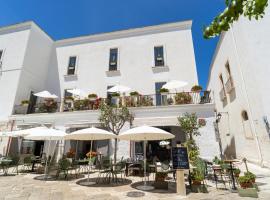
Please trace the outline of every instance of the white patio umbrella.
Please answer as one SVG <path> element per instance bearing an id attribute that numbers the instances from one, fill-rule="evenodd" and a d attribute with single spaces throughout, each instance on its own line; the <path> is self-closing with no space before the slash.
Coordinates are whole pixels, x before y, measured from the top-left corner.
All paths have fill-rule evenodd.
<path id="1" fill-rule="evenodd" d="M 131 90 L 132 89 L 126 86 L 121 85 L 117 85 L 115 86 L 114 86 L 106 91 L 113 93 L 115 92 L 119 93 L 123 93 L 127 92 Z"/>
<path id="2" fill-rule="evenodd" d="M 48 140 L 49 142 L 47 155 L 49 156 L 49 153 L 51 145 L 51 141 L 54 140 L 60 140 L 65 139 L 63 138 L 67 135 L 64 131 L 56 130 L 57 129 L 42 127 L 44 128 L 38 129 L 32 129 L 29 131 L 28 129 L 29 134 L 24 137 L 24 139 L 31 140 Z M 48 159 L 46 159 L 45 166 L 45 179 L 47 178 L 48 166 Z"/>
<path id="3" fill-rule="evenodd" d="M 116 135 L 112 133 L 102 129 L 94 128 L 96 127 L 93 127 L 89 128 L 83 129 L 70 133 L 72 134 L 67 134 L 65 137 L 66 140 L 90 140 L 91 142 L 90 152 L 93 152 L 92 151 L 93 141 L 96 140 L 100 140 L 113 139 L 117 136 Z M 87 186 L 95 184 L 94 182 L 90 182 L 90 178 L 91 160 L 91 153 L 90 154 L 89 166 L 88 173 L 88 177 L 87 182 L 83 182 L 82 184 Z"/>
<path id="4" fill-rule="evenodd" d="M 43 98 L 48 98 L 55 99 L 59 97 L 54 94 L 51 94 L 51 93 L 45 90 L 45 91 L 40 92 L 33 94 L 36 96 Z"/>
<path id="5" fill-rule="evenodd" d="M 146 180 L 146 147 L 147 141 L 160 140 L 164 140 L 171 139 L 175 137 L 174 135 L 168 132 L 161 129 L 149 126 L 143 125 L 145 126 L 142 126 L 130 129 L 124 132 L 119 134 L 118 138 L 124 140 L 140 141 L 144 141 L 144 185 L 142 186 L 138 186 L 137 189 L 144 190 L 146 190 L 145 191 L 154 189 L 154 187 L 150 186 L 147 185 Z"/>
<path id="6" fill-rule="evenodd" d="M 34 133 L 48 129 L 49 128 L 45 127 L 41 126 L 42 127 L 38 127 L 27 129 L 19 130 L 11 131 L 10 134 L 12 137 L 24 137 L 32 133 Z"/>
<path id="7" fill-rule="evenodd" d="M 86 98 L 87 96 L 87 94 L 84 90 L 80 89 L 76 89 L 78 88 L 69 90 L 66 91 L 74 95 L 79 97 L 79 98 L 83 97 L 81 98 Z"/>
<path id="8" fill-rule="evenodd" d="M 174 80 L 172 80 L 168 82 L 162 86 L 163 89 L 174 90 L 176 90 L 185 86 L 189 84 L 188 83 L 184 81 Z"/>

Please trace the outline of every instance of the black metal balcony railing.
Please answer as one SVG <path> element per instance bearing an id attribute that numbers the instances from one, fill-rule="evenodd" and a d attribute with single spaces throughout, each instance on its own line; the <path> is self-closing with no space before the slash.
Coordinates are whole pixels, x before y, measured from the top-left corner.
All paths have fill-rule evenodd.
<path id="1" fill-rule="evenodd" d="M 20 114 L 43 113 L 66 112 L 74 111 L 91 110 L 95 110 L 99 109 L 101 104 L 104 103 L 118 106 L 119 107 L 123 106 L 132 107 L 164 106 L 181 105 L 188 104 L 203 104 L 212 102 L 209 91 L 202 91 L 200 92 L 186 92 L 174 93 L 158 94 L 146 95 L 128 96 L 122 97 L 100 98 L 92 99 L 70 100 L 64 100 L 62 103 L 60 102 L 41 103 L 37 104 L 31 108 L 31 105 L 18 105 L 14 107 L 14 114 Z"/>

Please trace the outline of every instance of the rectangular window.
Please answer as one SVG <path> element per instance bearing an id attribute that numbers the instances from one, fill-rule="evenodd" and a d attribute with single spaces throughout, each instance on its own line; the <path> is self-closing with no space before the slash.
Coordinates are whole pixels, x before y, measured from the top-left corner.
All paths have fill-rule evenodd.
<path id="1" fill-rule="evenodd" d="M 3 50 L 0 50 L 0 62 L 2 60 Z"/>
<path id="2" fill-rule="evenodd" d="M 118 49 L 116 48 L 112 48 L 114 49 L 110 49 L 110 53 L 109 64 L 109 71 L 113 71 L 117 70 L 118 54 Z"/>
<path id="3" fill-rule="evenodd" d="M 154 47 L 155 64 L 155 66 L 164 66 L 164 50 L 163 46 L 156 46 L 158 47 Z"/>
<path id="4" fill-rule="evenodd" d="M 77 58 L 76 56 L 71 56 L 69 59 L 68 70 L 67 71 L 67 75 L 74 75 L 75 73 L 76 64 Z"/>

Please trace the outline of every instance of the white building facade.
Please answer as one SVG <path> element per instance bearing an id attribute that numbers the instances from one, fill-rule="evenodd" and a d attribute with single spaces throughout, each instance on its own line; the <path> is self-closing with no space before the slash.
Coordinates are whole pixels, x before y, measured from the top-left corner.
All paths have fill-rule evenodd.
<path id="1" fill-rule="evenodd" d="M 270 167 L 270 131 L 268 122 L 270 118 L 270 97 L 269 93 L 270 89 L 269 79 L 270 67 L 269 61 L 270 53 L 269 49 L 270 45 L 270 41 L 269 37 L 270 31 L 270 13 L 268 7 L 266 13 L 263 19 L 258 21 L 254 20 L 250 21 L 242 18 L 232 26 L 228 32 L 222 34 L 212 61 L 209 78 L 208 89 L 212 91 L 214 95 L 214 99 L 219 120 L 218 126 L 221 138 L 223 150 L 226 156 L 231 157 L 246 158 L 250 161 L 266 166 Z"/>
<path id="2" fill-rule="evenodd" d="M 207 142 L 211 143 L 212 150 L 207 151 L 208 143 L 204 141 L 198 141 L 201 145 L 203 157 L 208 158 L 218 154 L 218 147 L 213 126 L 214 118 L 214 106 L 207 91 L 201 92 L 190 92 L 192 87 L 198 84 L 196 67 L 191 30 L 191 21 L 180 22 L 106 33 L 54 41 L 33 22 L 28 22 L 7 27 L 0 28 L 0 49 L 3 53 L 1 59 L 0 92 L 8 96 L 0 96 L 0 113 L 2 128 L 8 130 L 22 128 L 43 124 L 69 132 L 94 125 L 101 126 L 98 120 L 99 114 L 98 107 L 101 101 L 112 96 L 106 91 L 111 87 L 118 84 L 127 86 L 141 94 L 139 98 L 135 100 L 128 94 L 122 100 L 135 116 L 133 126 L 146 124 L 163 128 L 175 134 L 177 139 L 184 141 L 184 135 L 177 123 L 177 118 L 185 113 L 197 113 L 198 117 L 205 119 L 206 125 L 201 129 L 205 137 L 212 138 Z M 174 94 L 162 95 L 158 92 L 162 85 L 171 80 L 179 80 L 189 83 L 179 91 L 180 95 L 177 101 Z M 94 102 L 87 100 L 87 105 L 80 104 L 80 100 L 73 101 L 67 98 L 71 95 L 66 91 L 70 89 L 80 89 L 89 94 L 95 93 L 98 97 Z M 42 99 L 36 98 L 33 94 L 46 89 L 60 97 L 52 109 L 44 108 L 44 103 Z M 140 144 L 121 141 L 119 147 L 119 156 L 129 157 L 137 153 Z M 84 142 L 77 144 L 67 141 L 64 149 L 61 142 L 55 143 L 60 155 L 74 146 L 78 147 L 83 155 L 89 148 L 89 144 Z M 14 139 L 9 139 L 1 144 L 0 154 L 15 148 Z M 105 141 L 95 143 L 96 150 L 105 154 L 111 151 Z M 23 100 L 29 100 L 28 105 L 22 105 Z M 129 128 L 128 123 L 122 131 Z M 41 148 L 46 148 L 46 141 Z"/>

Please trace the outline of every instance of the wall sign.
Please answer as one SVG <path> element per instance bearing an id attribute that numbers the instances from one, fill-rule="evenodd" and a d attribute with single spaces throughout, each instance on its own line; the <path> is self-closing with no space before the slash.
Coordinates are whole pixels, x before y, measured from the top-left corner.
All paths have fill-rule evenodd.
<path id="1" fill-rule="evenodd" d="M 173 169 L 189 169 L 189 163 L 187 149 L 186 147 L 175 147 L 173 148 L 172 149 L 172 155 L 173 165 Z"/>

